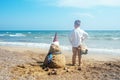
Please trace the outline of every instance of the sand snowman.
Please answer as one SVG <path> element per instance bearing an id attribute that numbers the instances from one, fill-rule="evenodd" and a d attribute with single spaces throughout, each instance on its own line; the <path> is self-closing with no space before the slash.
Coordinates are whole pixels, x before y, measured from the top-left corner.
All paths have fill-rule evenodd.
<path id="1" fill-rule="evenodd" d="M 44 66 L 52 68 L 60 68 L 65 67 L 66 62 L 65 57 L 62 53 L 60 47 L 57 35 L 57 33 L 55 33 L 54 39 L 51 45 L 48 53 L 44 61 Z"/>

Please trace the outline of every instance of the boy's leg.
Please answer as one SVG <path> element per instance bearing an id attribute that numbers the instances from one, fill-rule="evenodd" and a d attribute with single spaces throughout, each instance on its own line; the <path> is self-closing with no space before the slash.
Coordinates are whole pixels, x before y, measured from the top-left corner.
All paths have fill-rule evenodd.
<path id="1" fill-rule="evenodd" d="M 82 56 L 81 52 L 81 48 L 79 49 L 78 50 L 78 58 L 79 66 L 81 66 L 81 60 Z"/>
<path id="2" fill-rule="evenodd" d="M 77 52 L 77 48 L 73 47 L 72 49 L 73 53 L 72 58 L 72 65 L 75 65 L 76 63 L 76 58 Z"/>

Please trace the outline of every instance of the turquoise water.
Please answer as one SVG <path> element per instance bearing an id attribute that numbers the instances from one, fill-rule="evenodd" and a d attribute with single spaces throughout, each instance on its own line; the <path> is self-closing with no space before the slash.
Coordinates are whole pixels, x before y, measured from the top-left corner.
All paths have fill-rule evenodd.
<path id="1" fill-rule="evenodd" d="M 59 33 L 58 34 L 59 41 L 62 49 L 65 50 L 71 50 L 71 46 L 68 39 L 68 34 L 69 36 L 70 31 L 53 31 L 55 30 L 47 31 L 43 30 L 41 31 L 0 31 L 0 45 L 16 46 L 20 46 L 33 47 L 44 48 L 48 49 L 50 45 L 52 42 L 55 32 Z M 108 30 L 89 30 L 87 31 L 89 35 L 89 36 L 87 40 L 86 39 L 85 43 L 89 48 L 90 51 L 102 51 L 115 52 L 116 50 L 116 53 L 120 53 L 120 30 L 106 31 Z"/>

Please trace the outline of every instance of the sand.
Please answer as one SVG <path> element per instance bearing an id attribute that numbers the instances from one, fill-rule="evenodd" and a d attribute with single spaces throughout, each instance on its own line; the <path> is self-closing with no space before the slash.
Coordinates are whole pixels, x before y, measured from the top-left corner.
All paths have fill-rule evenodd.
<path id="1" fill-rule="evenodd" d="M 49 50 L 45 50 L 37 48 L 15 47 L 17 46 L 12 47 L 8 46 L 0 46 L 0 80 L 57 80 L 55 79 L 60 80 L 120 80 L 120 58 L 119 56 L 115 57 L 104 55 L 98 55 L 92 54 L 84 55 L 82 59 L 82 63 L 81 70 L 78 70 L 78 66 L 72 66 L 71 63 L 71 53 L 66 51 L 67 52 L 62 52 L 65 54 L 67 63 L 65 68 L 55 69 L 51 69 L 45 70 L 43 67 L 43 62 L 46 55 L 48 51 Z"/>

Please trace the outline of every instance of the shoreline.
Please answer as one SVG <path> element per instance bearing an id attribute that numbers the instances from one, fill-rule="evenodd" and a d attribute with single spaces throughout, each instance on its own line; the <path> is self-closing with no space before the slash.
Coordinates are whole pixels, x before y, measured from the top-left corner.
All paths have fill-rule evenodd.
<path id="1" fill-rule="evenodd" d="M 97 53 L 92 53 L 88 51 L 88 54 L 86 55 L 81 56 L 84 57 L 81 59 L 93 59 L 97 61 L 110 61 L 119 60 L 120 59 L 120 55 L 116 55 L 115 53 L 115 55 L 110 53 L 110 54 L 103 53 L 97 52 L 99 53 L 95 52 Z M 0 46 L 0 49 L 4 49 L 9 51 L 13 51 L 22 53 L 26 51 L 31 51 L 38 54 L 41 54 L 41 52 L 45 54 L 47 54 L 49 50 L 50 49 L 46 49 L 33 47 L 18 46 Z M 71 58 L 72 56 L 72 51 L 62 50 L 62 53 L 67 57 Z"/>

